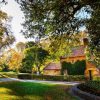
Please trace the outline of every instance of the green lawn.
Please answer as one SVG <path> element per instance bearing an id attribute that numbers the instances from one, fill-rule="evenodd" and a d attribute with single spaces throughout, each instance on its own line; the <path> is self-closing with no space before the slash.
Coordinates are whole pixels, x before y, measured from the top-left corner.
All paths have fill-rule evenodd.
<path id="1" fill-rule="evenodd" d="M 71 86 L 63 85 L 56 85 L 37 83 L 21 82 L 5 82 L 0 83 L 0 100 L 78 100 L 78 99 L 69 94 L 68 91 Z"/>

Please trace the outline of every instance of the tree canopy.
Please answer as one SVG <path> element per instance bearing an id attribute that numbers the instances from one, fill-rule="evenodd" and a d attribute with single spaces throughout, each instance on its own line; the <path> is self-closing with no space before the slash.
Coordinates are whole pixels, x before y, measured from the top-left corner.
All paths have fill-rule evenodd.
<path id="1" fill-rule="evenodd" d="M 58 35 L 62 37 L 63 34 L 67 34 L 70 35 L 76 32 L 77 33 L 81 27 L 85 26 L 88 32 L 90 39 L 90 41 L 89 39 L 92 48 L 95 48 L 95 53 L 93 49 L 92 52 L 96 54 L 97 53 L 98 53 L 100 46 L 100 34 L 99 36 L 100 28 L 100 20 L 99 22 L 100 16 L 99 18 L 100 12 L 100 0 L 27 0 L 29 1 L 23 0 L 17 0 L 21 6 L 21 8 L 25 15 L 25 21 L 23 24 L 23 25 L 26 30 L 24 31 L 23 32 L 26 37 L 32 37 L 36 34 L 37 34 L 41 37 L 42 36 L 50 35 L 48 36 L 58 36 Z M 86 16 L 87 17 L 83 17 L 87 14 L 91 17 L 90 18 Z M 82 17 L 78 17 L 79 13 L 81 16 Z M 81 13 L 84 12 L 84 14 Z"/>
<path id="2" fill-rule="evenodd" d="M 42 48 L 37 46 L 38 45 L 33 45 L 33 46 L 26 48 L 24 52 L 25 56 L 22 61 L 21 72 L 32 72 L 32 69 L 35 68 L 37 69 L 36 72 L 40 72 L 40 68 L 42 64 L 43 65 L 46 59 L 49 55 L 48 51 L 47 51 Z M 32 43 L 33 42 L 29 42 L 28 44 Z"/>
<path id="3" fill-rule="evenodd" d="M 42 34 L 42 36 L 46 34 L 61 34 L 68 33 L 66 34 L 74 33 L 74 31 L 76 31 L 84 24 L 85 18 L 78 18 L 77 15 L 82 10 L 86 12 L 92 11 L 91 10 L 92 8 L 90 7 L 96 6 L 99 1 L 100 0 L 94 1 L 96 0 L 59 0 L 30 0 L 26 2 L 25 0 L 20 0 L 21 8 L 25 15 L 25 23 L 23 25 L 26 30 L 24 33 L 27 37 L 30 36 L 31 36 L 37 33 L 38 34 L 41 36 Z"/>
<path id="4" fill-rule="evenodd" d="M 7 23 L 11 20 L 10 19 L 7 15 L 7 13 L 3 12 L 0 8 L 0 50 L 3 46 L 4 47 L 13 43 L 15 40 L 14 35 L 13 37 L 10 27 L 11 26 Z M 0 5 L 1 5 L 1 4 L 0 3 Z"/>

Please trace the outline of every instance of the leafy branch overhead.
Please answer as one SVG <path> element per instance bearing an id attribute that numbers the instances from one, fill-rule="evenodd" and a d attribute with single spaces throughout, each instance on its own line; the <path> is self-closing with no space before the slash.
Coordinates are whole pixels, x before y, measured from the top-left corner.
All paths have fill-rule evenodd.
<path id="1" fill-rule="evenodd" d="M 19 3 L 21 4 L 21 8 L 25 15 L 25 23 L 23 25 L 26 30 L 25 32 L 24 30 L 24 34 L 28 37 L 32 36 L 37 33 L 38 34 L 41 36 L 45 35 L 46 34 L 52 33 L 53 34 L 73 33 L 73 32 L 78 30 L 83 24 L 84 26 L 85 19 L 80 19 L 75 16 L 82 10 L 82 9 L 87 12 L 91 11 L 91 5 L 95 5 L 96 7 L 96 2 L 93 0 L 34 0 L 30 0 L 26 2 L 26 0 L 20 0 Z"/>
<path id="2" fill-rule="evenodd" d="M 93 48 L 95 48 L 96 54 L 99 53 L 98 50 L 100 47 L 100 37 L 99 33 L 100 29 L 99 17 L 100 13 L 100 0 L 27 0 L 29 1 L 23 0 L 17 0 L 18 2 L 21 6 L 21 8 L 24 13 L 25 17 L 25 21 L 23 24 L 25 31 L 23 31 L 24 35 L 27 37 L 32 37 L 36 34 L 37 34 L 41 37 L 46 35 L 53 36 L 53 35 L 58 36 L 58 35 L 62 37 L 62 34 L 72 34 L 77 32 L 81 28 L 84 26 L 85 26 L 88 32 L 90 39 L 90 43 L 93 50 L 91 51 L 94 53 L 95 53 Z M 91 17 L 84 17 L 86 13 Z M 81 17 L 78 17 L 79 14 L 81 14 Z M 83 14 L 81 13 L 84 12 Z"/>

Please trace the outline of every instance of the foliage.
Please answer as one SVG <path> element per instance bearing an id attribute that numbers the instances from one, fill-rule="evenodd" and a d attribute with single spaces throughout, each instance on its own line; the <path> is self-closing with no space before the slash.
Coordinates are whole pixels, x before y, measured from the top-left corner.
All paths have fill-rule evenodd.
<path id="1" fill-rule="evenodd" d="M 95 59 L 94 60 L 99 68 L 100 62 L 100 34 L 99 36 L 100 30 L 100 1 L 98 0 L 97 1 L 99 2 L 95 4 L 97 5 L 96 6 L 92 6 L 92 11 L 90 20 L 87 20 L 86 27 L 88 31 L 90 38 L 90 44 L 92 55 L 93 55 Z"/>
<path id="2" fill-rule="evenodd" d="M 84 75 L 85 67 L 86 67 L 86 63 L 83 59 L 83 61 L 78 61 L 72 64 L 69 62 L 62 62 L 62 66 L 61 73 L 63 74 L 65 73 L 63 73 L 65 69 L 66 71 L 67 69 L 68 75 Z"/>
<path id="3" fill-rule="evenodd" d="M 24 74 L 18 74 L 18 78 L 21 79 L 31 79 L 35 80 L 33 79 L 38 80 L 42 80 L 55 81 L 84 81 L 85 79 L 86 78 L 82 75 L 73 75 L 75 76 L 71 75 L 65 76 L 61 75 L 57 76 L 45 75 L 38 75 L 26 74 L 22 73 Z"/>
<path id="4" fill-rule="evenodd" d="M 34 47 L 26 48 L 26 49 L 24 53 L 25 53 L 25 57 L 22 61 L 22 65 L 20 71 L 23 72 L 32 72 L 32 70 L 35 66 L 37 69 L 38 70 L 35 70 L 40 72 L 40 68 L 42 64 L 43 66 L 45 59 L 46 61 L 47 56 L 49 55 L 47 51 L 41 48 L 42 47 L 32 46 Z"/>
<path id="5" fill-rule="evenodd" d="M 26 44 L 22 42 L 18 42 L 16 45 L 17 51 L 21 53 L 24 51 Z"/>
<path id="6" fill-rule="evenodd" d="M 26 2 L 25 0 L 19 0 L 19 2 L 21 6 L 21 8 L 25 15 L 25 23 L 23 25 L 27 30 L 23 33 L 28 37 L 35 35 L 33 34 L 37 34 L 41 36 L 42 36 L 46 34 L 62 34 L 66 33 L 68 34 L 72 33 L 78 29 L 84 24 L 84 19 L 86 18 L 77 18 L 76 16 L 83 8 L 83 11 L 87 12 L 88 11 L 89 13 L 91 5 L 97 6 L 95 5 L 96 1 L 92 0 L 73 0 L 65 0 L 61 1 L 57 0 L 43 0 L 36 1 L 32 0 L 31 2 L 29 1 Z"/>
<path id="7" fill-rule="evenodd" d="M 76 35 L 76 33 L 71 36 L 72 35 L 69 35 L 65 34 L 61 35 L 57 36 L 59 35 L 51 36 L 50 36 L 44 39 L 41 39 L 40 45 L 46 50 L 49 52 L 50 56 L 50 57 L 52 60 L 56 60 L 59 61 L 59 58 L 62 56 L 70 56 L 72 52 L 71 50 L 73 46 L 78 46 L 83 45 L 83 38 L 87 37 L 87 34 L 83 32 L 78 33 Z"/>
<path id="8" fill-rule="evenodd" d="M 2 70 L 0 71 L 9 71 L 9 66 L 6 64 L 4 63 L 0 66 Z"/>
<path id="9" fill-rule="evenodd" d="M 0 71 L 0 75 L 11 78 L 17 78 L 17 73 L 16 72 L 8 71 L 9 72 L 2 71 L 1 73 Z"/>
<path id="10" fill-rule="evenodd" d="M 27 42 L 26 43 L 26 48 L 31 48 L 29 47 L 37 46 L 37 44 L 35 42 L 31 41 Z"/>
<path id="11" fill-rule="evenodd" d="M 46 84 L 39 83 L 23 82 L 7 82 L 3 83 L 0 83 L 0 99 L 6 99 L 11 100 L 9 99 L 20 100 L 24 100 L 22 99 L 27 100 L 49 100 L 48 98 L 50 98 L 50 100 L 66 100 L 66 99 L 69 100 L 76 100 L 78 99 L 74 97 L 68 93 L 68 91 L 71 86 L 63 85 L 58 85 L 48 84 L 44 83 Z M 68 90 L 66 91 L 66 93 L 64 89 Z"/>
<path id="12" fill-rule="evenodd" d="M 84 26 L 86 27 L 90 36 L 91 46 L 93 55 L 95 55 L 95 61 L 99 66 L 100 58 L 99 60 L 100 52 L 99 54 L 100 42 L 100 34 L 99 36 L 100 27 L 99 22 L 100 24 L 100 1 L 98 0 L 60 0 L 62 1 L 56 0 L 39 0 L 33 1 L 35 0 L 30 0 L 26 2 L 25 0 L 17 0 L 21 6 L 21 8 L 25 15 L 25 21 L 23 24 L 23 25 L 26 30 L 24 31 L 23 32 L 26 37 L 32 37 L 36 34 L 37 34 L 41 37 L 42 36 L 50 35 L 48 36 L 56 36 L 54 35 L 60 36 L 64 34 L 72 35 L 72 34 L 77 32 L 81 28 Z M 84 17 L 79 15 L 82 15 L 83 12 Z M 58 52 L 57 56 L 59 54 Z"/>
<path id="13" fill-rule="evenodd" d="M 78 88 L 82 90 L 83 91 L 90 93 L 95 95 L 100 96 L 100 81 L 89 81 L 85 83 L 79 85 Z"/>
<path id="14" fill-rule="evenodd" d="M 23 57 L 24 56 L 19 53 L 15 51 L 14 51 L 10 53 L 12 54 L 11 55 L 9 61 L 8 60 L 9 69 L 15 71 L 19 72 L 19 71 Z"/>
<path id="15" fill-rule="evenodd" d="M 9 20 L 9 18 L 6 13 L 1 10 L 0 11 L 0 49 L 1 49 L 6 46 L 12 44 L 15 40 L 14 36 L 13 36 L 11 31 L 10 30 L 10 26 L 11 25 L 7 24 Z"/>
<path id="16" fill-rule="evenodd" d="M 100 81 L 100 76 L 93 76 L 93 80 L 98 81 Z"/>

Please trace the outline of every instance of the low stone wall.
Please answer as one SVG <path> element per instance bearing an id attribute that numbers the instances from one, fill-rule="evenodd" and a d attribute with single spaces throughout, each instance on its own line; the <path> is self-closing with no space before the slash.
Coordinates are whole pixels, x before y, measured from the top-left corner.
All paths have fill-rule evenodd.
<path id="1" fill-rule="evenodd" d="M 95 95 L 93 95 L 89 93 L 83 91 L 77 88 L 77 86 L 72 87 L 72 90 L 71 90 L 73 94 L 81 98 L 83 99 L 81 100 L 100 100 L 100 97 Z"/>

